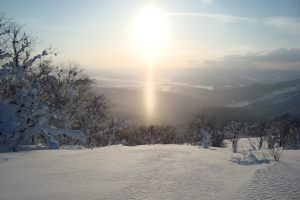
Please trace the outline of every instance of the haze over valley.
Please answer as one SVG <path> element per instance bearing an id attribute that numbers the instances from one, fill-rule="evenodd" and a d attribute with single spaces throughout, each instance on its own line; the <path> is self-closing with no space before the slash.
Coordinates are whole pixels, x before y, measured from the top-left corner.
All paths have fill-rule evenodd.
<path id="1" fill-rule="evenodd" d="M 298 105 L 300 88 L 300 70 L 289 70 L 251 69 L 225 68 L 168 68 L 157 70 L 155 79 L 157 115 L 153 119 L 152 123 L 156 123 L 178 125 L 187 125 L 187 123 L 196 111 L 204 111 L 211 116 L 215 115 L 221 126 L 231 120 L 239 118 L 248 121 L 273 117 L 287 112 L 291 112 L 299 117 L 300 109 Z M 129 115 L 138 123 L 147 123 L 144 105 L 144 94 L 143 90 L 145 83 L 142 76 L 143 70 L 116 70 L 102 69 L 94 72 L 90 72 L 92 76 L 96 81 L 95 90 L 106 95 L 113 105 L 112 110 L 117 114 Z M 225 120 L 222 116 L 226 116 Z"/>

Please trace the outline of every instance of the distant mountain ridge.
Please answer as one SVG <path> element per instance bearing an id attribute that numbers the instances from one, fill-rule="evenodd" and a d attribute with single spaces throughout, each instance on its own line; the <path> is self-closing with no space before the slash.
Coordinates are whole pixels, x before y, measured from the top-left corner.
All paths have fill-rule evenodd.
<path id="1" fill-rule="evenodd" d="M 157 83 L 156 99 L 155 106 L 155 116 L 150 123 L 168 124 L 177 125 L 187 124 L 194 114 L 197 112 L 203 111 L 212 116 L 216 116 L 218 125 L 222 125 L 233 119 L 239 119 L 245 121 L 251 121 L 269 118 L 288 112 L 300 116 L 300 78 L 293 79 L 283 78 L 284 81 L 267 81 L 245 85 L 244 82 L 235 81 L 237 84 L 233 86 L 223 85 L 223 86 L 215 84 L 213 88 L 205 87 L 196 87 L 190 84 L 196 84 L 193 78 L 185 81 L 184 75 L 178 79 L 170 73 L 166 82 L 161 81 Z M 99 82 L 98 87 L 95 88 L 98 92 L 106 95 L 111 101 L 113 114 L 115 113 L 133 116 L 133 120 L 138 123 L 146 123 L 145 106 L 144 94 L 142 84 L 137 87 L 131 87 L 131 85 L 123 85 L 123 87 L 116 87 L 117 79 L 111 87 L 108 83 L 104 85 Z M 128 81 L 135 81 L 133 78 Z M 200 80 L 199 84 L 204 84 Z"/>

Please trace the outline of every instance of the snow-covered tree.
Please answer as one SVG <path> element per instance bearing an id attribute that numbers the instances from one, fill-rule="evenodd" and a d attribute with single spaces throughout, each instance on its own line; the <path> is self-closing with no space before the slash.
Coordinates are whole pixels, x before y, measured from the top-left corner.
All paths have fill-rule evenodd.
<path id="1" fill-rule="evenodd" d="M 207 128 L 203 128 L 201 129 L 202 137 L 202 144 L 203 148 L 208 149 L 211 142 L 211 137 L 210 130 Z"/>
<path id="2" fill-rule="evenodd" d="M 289 137 L 288 142 L 290 148 L 293 149 L 299 149 L 300 147 L 300 127 L 294 127 L 290 129 Z"/>
<path id="3" fill-rule="evenodd" d="M 111 124 L 108 115 L 110 106 L 104 95 L 97 95 L 92 89 L 93 82 L 79 67 L 76 63 L 71 63 L 66 66 L 59 66 L 53 67 L 53 76 L 49 82 L 47 89 L 49 94 L 48 98 L 51 106 L 50 107 L 51 111 L 55 113 L 55 117 L 52 117 L 50 121 L 58 127 L 68 129 L 80 129 L 86 137 L 87 147 L 102 146 L 109 144 L 107 140 L 108 136 L 107 132 L 108 128 Z M 68 136 L 59 138 L 62 143 L 76 143 Z"/>
<path id="4" fill-rule="evenodd" d="M 223 130 L 219 129 L 213 129 L 211 132 L 211 145 L 215 147 L 223 147 L 224 145 L 224 143 L 223 143 L 225 135 Z"/>
<path id="5" fill-rule="evenodd" d="M 10 105 L 14 111 L 14 115 L 16 119 L 13 133 L 7 141 L 14 146 L 24 144 L 33 136 L 38 134 L 43 135 L 49 148 L 59 148 L 55 136 L 62 134 L 66 134 L 84 141 L 85 138 L 81 131 L 77 131 L 69 129 L 61 129 L 49 123 L 49 119 L 55 116 L 56 112 L 51 109 L 51 102 L 49 97 L 53 95 L 52 92 L 45 89 L 55 78 L 52 73 L 50 62 L 46 59 L 51 55 L 55 55 L 55 52 L 50 48 L 44 50 L 39 53 L 34 53 L 35 47 L 34 39 L 22 31 L 22 27 L 16 23 L 8 21 L 4 16 L 0 16 L 0 73 L 0 100 Z"/>
<path id="6" fill-rule="evenodd" d="M 86 97 L 85 101 L 80 110 L 81 112 L 78 118 L 78 122 L 77 122 L 81 130 L 83 130 L 83 131 L 87 138 L 87 143 L 88 147 L 92 147 L 94 142 L 94 144 L 99 147 L 100 143 L 100 138 L 104 139 L 106 124 L 108 108 L 106 101 L 106 98 L 102 95 L 96 96 L 92 94 L 90 94 L 90 95 Z M 102 141 L 102 146 L 106 145 L 107 141 Z"/>
<path id="7" fill-rule="evenodd" d="M 110 117 L 105 125 L 105 127 L 101 134 L 98 134 L 96 137 L 97 144 L 102 146 L 115 144 L 122 143 L 126 144 L 126 141 L 122 141 L 123 139 L 124 138 L 120 138 L 120 134 L 124 131 L 128 130 L 128 128 L 130 125 L 129 121 L 131 117 L 129 116 L 125 116 L 123 117 Z"/>
<path id="8" fill-rule="evenodd" d="M 271 149 L 278 146 L 284 149 L 295 149 L 299 148 L 299 120 L 294 116 L 290 114 L 285 114 L 280 116 L 279 116 L 269 121 L 268 126 L 266 129 L 267 134 L 266 136 L 268 143 L 268 148 Z"/>
<path id="9" fill-rule="evenodd" d="M 196 113 L 191 121 L 190 121 L 188 129 L 187 128 L 186 138 L 189 143 L 194 144 L 199 143 L 203 138 L 203 131 L 201 131 L 202 129 L 209 130 L 211 133 L 215 128 L 215 119 L 213 118 L 208 117 L 205 113 L 201 112 L 200 113 Z"/>
<path id="10" fill-rule="evenodd" d="M 274 142 L 278 143 L 279 147 L 287 148 L 291 145 L 292 139 L 293 137 L 294 139 L 296 138 L 292 135 L 297 133 L 294 131 L 293 130 L 297 128 L 299 126 L 299 122 L 297 118 L 294 116 L 290 114 L 285 114 L 280 116 L 279 116 L 270 121 L 270 127 L 269 136 L 270 134 L 277 140 Z"/>

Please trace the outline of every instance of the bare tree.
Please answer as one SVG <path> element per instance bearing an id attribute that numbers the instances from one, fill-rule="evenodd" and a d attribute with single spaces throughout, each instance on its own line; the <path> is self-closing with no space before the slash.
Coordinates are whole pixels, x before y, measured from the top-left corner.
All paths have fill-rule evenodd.
<path id="1" fill-rule="evenodd" d="M 224 126 L 224 130 L 226 134 L 226 135 L 230 140 L 232 143 L 232 145 L 233 153 L 237 153 L 238 143 L 239 139 L 243 136 L 246 135 L 248 128 L 248 124 L 240 122 L 241 121 L 231 121 L 225 128 Z"/>
<path id="2" fill-rule="evenodd" d="M 263 148 L 263 145 L 267 138 L 266 127 L 267 129 L 267 122 L 265 121 L 260 121 L 258 122 L 254 122 L 250 127 L 249 125 L 248 131 L 248 135 L 252 137 L 250 138 L 248 138 L 248 140 L 250 144 L 252 149 L 255 150 L 259 150 Z"/>
<path id="3" fill-rule="evenodd" d="M 176 128 L 172 126 L 164 125 L 159 125 L 141 126 L 137 126 L 131 125 L 133 126 L 130 126 L 119 134 L 118 139 L 120 141 L 126 141 L 127 146 L 128 145 L 133 145 L 152 144 L 171 144 L 175 143 L 176 137 Z"/>

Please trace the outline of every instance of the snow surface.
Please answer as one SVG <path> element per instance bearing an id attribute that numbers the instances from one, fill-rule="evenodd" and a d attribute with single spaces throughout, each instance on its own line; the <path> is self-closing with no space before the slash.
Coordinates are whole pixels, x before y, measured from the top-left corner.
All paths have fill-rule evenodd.
<path id="1" fill-rule="evenodd" d="M 0 154 L 0 200 L 30 200 L 51 200 L 102 199 L 233 199 L 300 199 L 300 151 L 285 151 L 283 161 L 279 163 L 272 162 L 268 164 L 250 165 L 240 165 L 229 161 L 232 155 L 230 148 L 217 148 L 205 149 L 189 145 L 148 145 L 129 147 L 118 145 L 89 150 L 85 149 L 76 150 L 76 148 L 68 149 L 32 151 Z"/>

